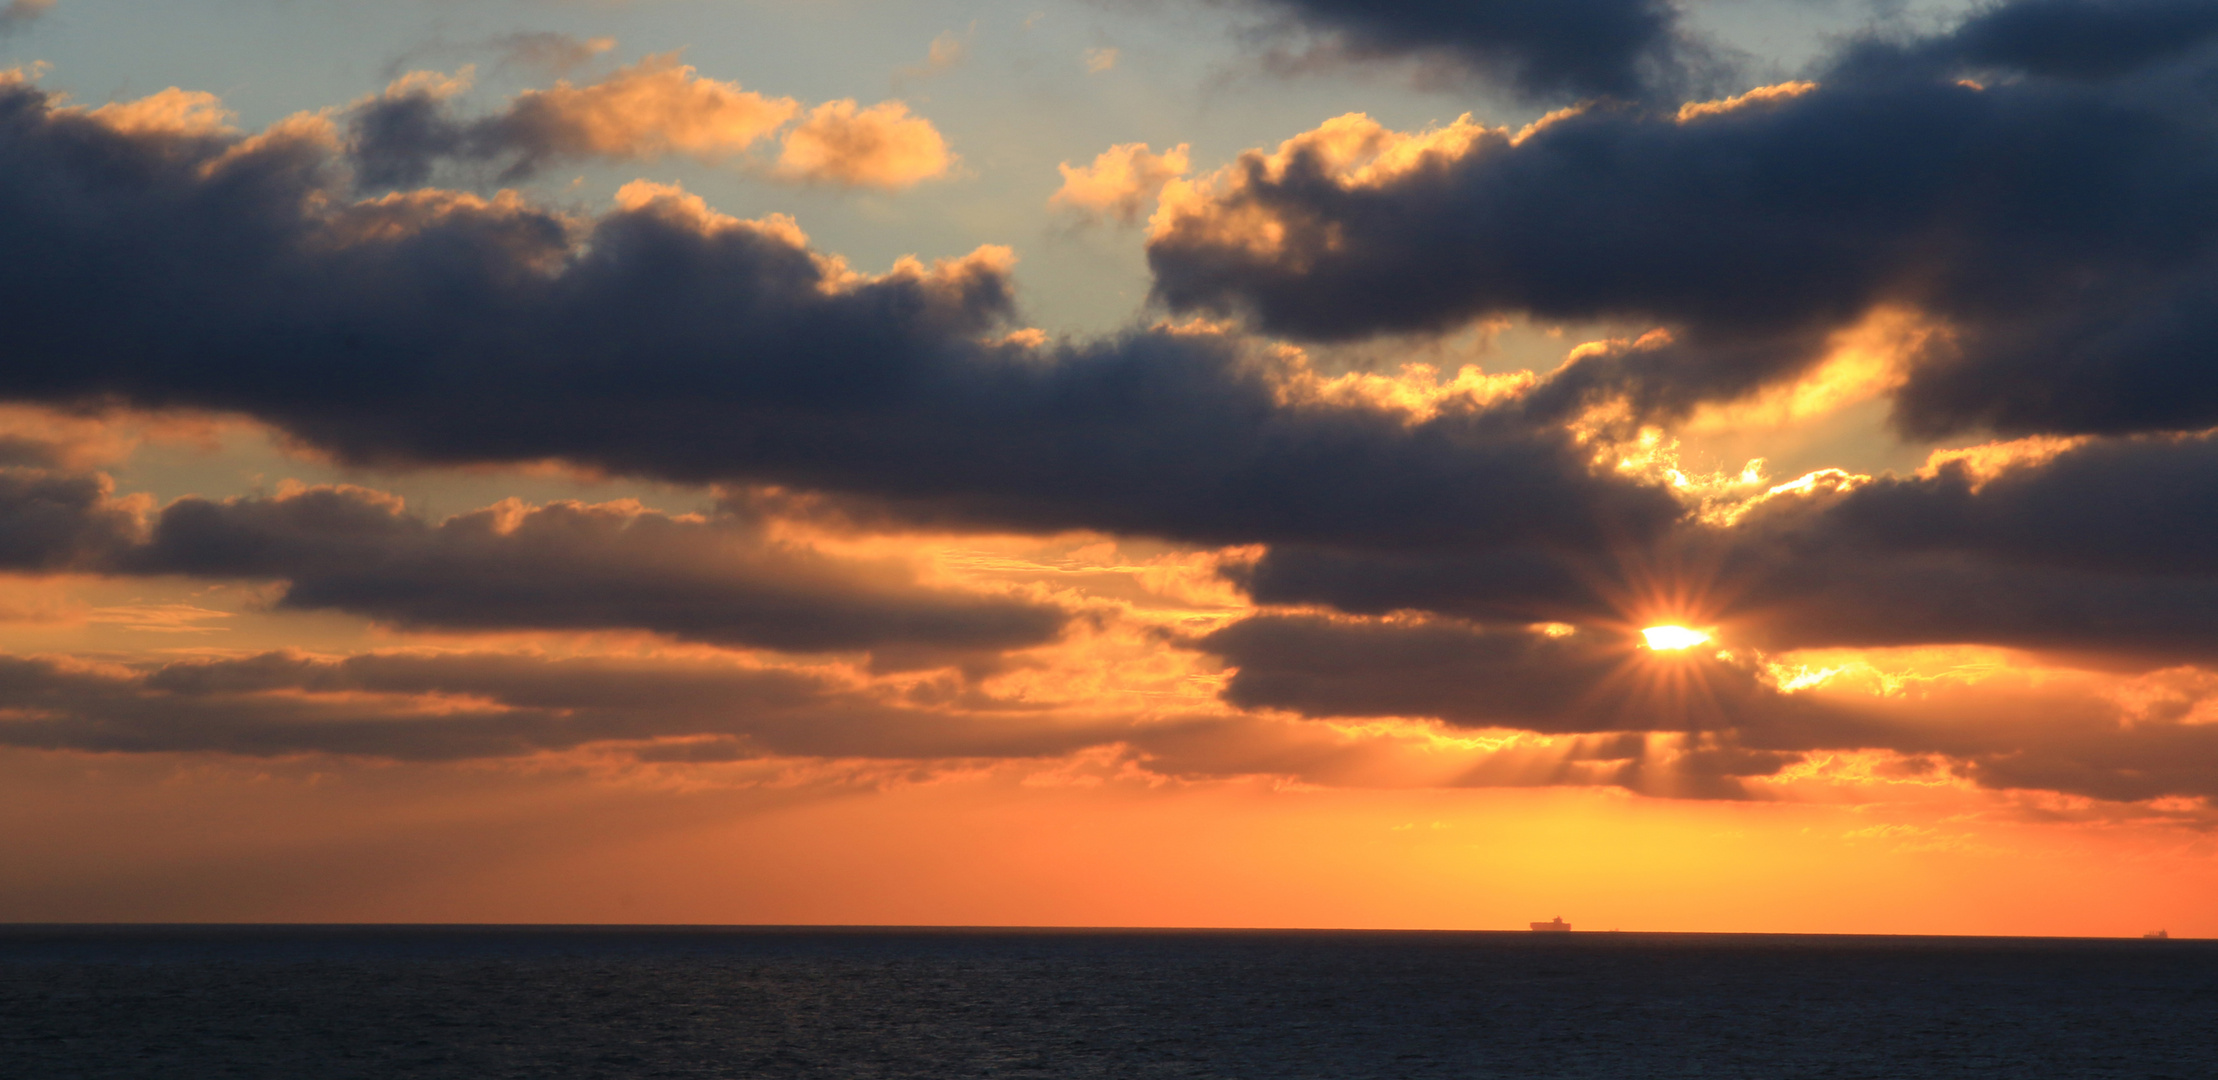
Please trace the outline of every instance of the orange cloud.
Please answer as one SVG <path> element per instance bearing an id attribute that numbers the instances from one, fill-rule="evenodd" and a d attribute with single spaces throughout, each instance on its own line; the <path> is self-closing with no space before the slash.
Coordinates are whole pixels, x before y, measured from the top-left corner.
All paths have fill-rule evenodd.
<path id="1" fill-rule="evenodd" d="M 1189 144 L 1180 144 L 1159 155 L 1151 151 L 1147 143 L 1118 144 L 1098 155 L 1091 165 L 1081 168 L 1065 162 L 1058 165 L 1064 184 L 1049 200 L 1049 207 L 1074 210 L 1087 216 L 1112 218 L 1124 224 L 1136 224 L 1148 204 L 1153 202 L 1166 183 L 1184 175 L 1189 167 Z"/>
<path id="2" fill-rule="evenodd" d="M 89 116 L 122 133 L 136 135 L 163 133 L 192 136 L 213 135 L 231 132 L 233 115 L 213 93 L 171 87 L 137 101 L 109 104 L 90 110 Z"/>
<path id="3" fill-rule="evenodd" d="M 692 66 L 678 63 L 675 52 L 650 56 L 595 83 L 576 87 L 564 79 L 551 89 L 525 92 L 513 101 L 507 122 L 538 137 L 549 153 L 565 156 L 597 156 L 634 160 L 652 160 L 674 154 L 712 163 L 729 159 L 782 126 L 798 112 L 800 105 L 790 98 L 773 98 L 742 89 L 735 83 L 699 77 Z"/>
<path id="4" fill-rule="evenodd" d="M 851 98 L 820 104 L 784 136 L 776 173 L 787 179 L 896 190 L 948 174 L 955 161 L 942 136 L 927 118 L 910 116 L 906 104 L 892 100 L 861 110 Z"/>
<path id="5" fill-rule="evenodd" d="M 1808 81 L 1791 81 L 1778 84 L 1754 88 L 1742 94 L 1720 100 L 1684 103 L 1677 113 L 1678 121 L 1685 123 L 1704 117 L 1720 115 L 1738 110 L 1759 107 L 1794 98 L 1819 88 L 1817 83 Z"/>

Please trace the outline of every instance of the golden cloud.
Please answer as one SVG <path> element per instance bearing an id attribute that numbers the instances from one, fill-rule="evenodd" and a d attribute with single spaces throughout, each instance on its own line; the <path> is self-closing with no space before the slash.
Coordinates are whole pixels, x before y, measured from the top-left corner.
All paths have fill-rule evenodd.
<path id="1" fill-rule="evenodd" d="M 543 137 L 553 150 L 566 155 L 651 160 L 674 154 L 714 163 L 736 155 L 788 122 L 800 109 L 792 98 L 773 98 L 739 88 L 738 84 L 697 76 L 694 67 L 678 63 L 674 52 L 649 56 L 592 84 L 576 87 L 564 79 L 551 89 L 525 92 L 511 104 L 512 122 Z"/>
<path id="2" fill-rule="evenodd" d="M 1189 144 L 1180 144 L 1156 155 L 1146 143 L 1117 144 L 1099 155 L 1089 167 L 1076 167 L 1066 162 L 1057 165 L 1064 183 L 1048 202 L 1051 208 L 1075 210 L 1089 217 L 1109 217 L 1126 224 L 1137 223 L 1144 209 L 1169 182 L 1184 175 L 1189 167 Z"/>
<path id="3" fill-rule="evenodd" d="M 948 174 L 955 161 L 939 131 L 926 118 L 911 116 L 904 102 L 886 101 L 863 110 L 850 98 L 821 103 L 783 137 L 783 147 L 775 173 L 787 179 L 896 190 Z"/>

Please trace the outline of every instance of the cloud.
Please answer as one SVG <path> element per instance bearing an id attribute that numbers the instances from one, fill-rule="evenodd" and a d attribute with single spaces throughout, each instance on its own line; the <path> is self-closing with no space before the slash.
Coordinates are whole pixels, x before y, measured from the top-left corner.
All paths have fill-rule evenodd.
<path id="1" fill-rule="evenodd" d="M 401 627 L 460 630 L 637 628 L 691 641 L 802 652 L 881 649 L 950 657 L 1044 644 L 1061 630 L 1065 613 L 1044 604 L 919 585 L 907 565 L 836 559 L 770 538 L 758 522 L 666 516 L 626 504 L 502 505 L 432 523 L 406 513 L 393 497 L 361 489 L 325 487 L 269 499 L 179 500 L 162 509 L 146 543 L 112 564 L 134 572 L 286 580 L 280 608 L 342 610 Z"/>
<path id="2" fill-rule="evenodd" d="M 0 237 L 18 257 L 0 265 L 0 285 L 20 311 L 0 397 L 59 403 L 134 403 L 250 415 L 352 464 L 421 465 L 563 460 L 612 473 L 691 482 L 762 482 L 869 498 L 914 521 L 1044 530 L 1089 528 L 1217 543 L 1299 540 L 1412 547 L 1530 542 L 1590 547 L 1656 532 L 1684 511 L 1669 493 L 1639 478 L 1596 473 L 1577 438 L 1457 382 L 1419 416 L 1387 401 L 1310 396 L 1317 379 L 1299 359 L 1227 334 L 1167 326 L 1077 343 L 1010 340 L 1012 256 L 998 247 L 869 276 L 812 249 L 791 220 L 726 218 L 675 187 L 630 185 L 613 211 L 590 219 L 557 214 L 518 197 L 423 191 L 349 202 L 331 128 L 306 120 L 250 137 L 132 135 L 54 105 L 20 81 L 0 89 Z"/>
<path id="3" fill-rule="evenodd" d="M 617 40 L 606 36 L 583 38 L 558 32 L 539 31 L 514 33 L 493 38 L 488 42 L 500 55 L 501 65 L 525 67 L 564 77 L 577 68 L 614 49 Z"/>
<path id="4" fill-rule="evenodd" d="M 0 34 L 4 34 L 26 27 L 52 10 L 57 0 L 7 0 L 6 4 L 0 7 Z"/>
<path id="5" fill-rule="evenodd" d="M 449 103 L 469 86 L 469 70 L 454 77 L 419 71 L 396 80 L 382 93 L 355 105 L 348 114 L 350 155 L 360 184 L 369 190 L 423 185 L 441 160 L 503 165 L 497 177 L 504 182 L 528 178 L 554 163 L 591 159 L 650 162 L 675 155 L 710 164 L 729 164 L 785 127 L 776 164 L 765 173 L 784 180 L 897 190 L 947 174 L 956 161 L 930 120 L 910 115 L 905 104 L 891 100 L 865 109 L 848 99 L 827 102 L 806 111 L 792 98 L 769 98 L 731 83 L 699 76 L 673 54 L 659 54 L 582 87 L 561 80 L 554 88 L 520 93 L 499 114 L 464 120 Z"/>
<path id="6" fill-rule="evenodd" d="M 1258 6 L 1322 37 L 1306 57 L 1280 57 L 1279 67 L 1301 67 L 1326 55 L 1358 60 L 1413 58 L 1443 61 L 1483 74 L 1529 98 L 1561 100 L 1602 96 L 1630 99 L 1677 88 L 1701 53 L 1679 30 L 1677 8 L 1664 0 L 1258 0 Z"/>
<path id="7" fill-rule="evenodd" d="M 835 100 L 816 106 L 783 135 L 775 175 L 797 181 L 897 190 L 947 175 L 956 161 L 937 129 L 927 119 L 910 116 L 904 103 L 892 100 L 860 110 L 853 100 Z"/>
<path id="8" fill-rule="evenodd" d="M 516 757 L 598 743 L 643 745 L 670 738 L 724 737 L 740 756 L 919 758 L 1022 757 L 1058 754 L 1102 740 L 1109 730 L 1097 725 L 1044 728 L 1025 714 L 959 714 L 903 706 L 821 674 L 700 662 L 619 658 L 556 659 L 529 654 L 380 652 L 332 658 L 279 651 L 222 659 L 185 660 L 138 669 L 91 665 L 65 659 L 0 656 L 0 742 L 10 746 L 113 752 L 200 751 L 259 757 L 326 754 L 418 761 Z"/>
<path id="9" fill-rule="evenodd" d="M 897 71 L 897 78 L 922 80 L 935 77 L 963 64 L 969 57 L 969 39 L 975 32 L 975 22 L 969 33 L 958 35 L 952 31 L 944 31 L 935 37 L 928 47 L 926 59 L 920 64 L 902 68 Z"/>
<path id="10" fill-rule="evenodd" d="M 1934 467 L 1912 476 L 1860 477 L 1834 470 L 1758 491 L 1723 514 L 1691 515 L 1649 542 L 1590 552 L 1535 545 L 1467 553 L 1443 550 L 1369 551 L 1321 545 L 1281 544 L 1229 572 L 1259 603 L 1326 606 L 1361 615 L 1422 611 L 1493 623 L 1628 627 L 1682 620 L 1721 625 L 1735 644 L 1769 651 L 1975 643 L 2037 651 L 2069 662 L 2135 668 L 2218 661 L 2218 564 L 2199 543 L 2218 480 L 2218 436 L 2206 435 L 2084 440 L 2012 455 L 2008 447 L 1938 455 Z"/>
<path id="11" fill-rule="evenodd" d="M 6 449 L 19 461 L 28 460 L 34 463 L 0 465 L 0 570 L 19 572 L 54 572 L 97 566 L 137 543 L 142 530 L 135 511 L 112 500 L 113 482 L 100 474 L 81 474 L 40 467 L 44 447 L 11 439 Z"/>
<path id="12" fill-rule="evenodd" d="M 701 77 L 671 54 L 653 55 L 582 87 L 562 79 L 551 89 L 523 91 L 498 114 L 474 120 L 460 119 L 447 101 L 466 87 L 469 79 L 419 72 L 400 78 L 381 94 L 355 106 L 349 116 L 351 152 L 362 183 L 372 188 L 416 186 L 428 179 L 436 160 L 447 158 L 487 163 L 506 162 L 501 174 L 506 181 L 527 177 L 554 163 L 590 159 L 649 161 L 678 155 L 711 164 L 728 162 L 790 121 L 801 108 L 793 99 L 768 97 L 727 82 Z"/>
<path id="13" fill-rule="evenodd" d="M 1059 607 L 1012 597 L 922 585 L 915 567 L 897 560 L 839 559 L 770 536 L 766 521 L 725 513 L 710 517 L 664 515 L 628 503 L 527 506 L 513 501 L 436 522 L 411 514 L 392 495 L 355 487 L 313 487 L 274 497 L 177 500 L 143 523 L 144 500 L 115 500 L 108 476 L 0 466 L 0 570 L 284 581 L 279 609 L 344 611 L 400 628 L 467 631 L 636 629 L 714 645 L 800 652 L 875 651 L 880 667 L 978 664 L 979 655 L 1046 644 L 1059 634 L 1069 616 Z"/>
<path id="14" fill-rule="evenodd" d="M 1119 59 L 1120 53 L 1118 49 L 1113 47 L 1088 48 L 1083 55 L 1084 67 L 1089 74 L 1104 74 L 1114 69 Z"/>
<path id="15" fill-rule="evenodd" d="M 1743 781 L 1775 776 L 1820 751 L 1880 750 L 1910 759 L 1937 754 L 1964 778 L 1987 787 L 2045 790 L 2122 801 L 2218 795 L 2218 727 L 2195 719 L 2218 703 L 2208 675 L 2166 673 L 2129 693 L 2085 675 L 1982 673 L 1978 678 L 1933 678 L 1918 694 L 1787 692 L 1772 673 L 1740 654 L 1660 656 L 1639 651 L 1626 633 L 1482 626 L 1450 620 L 1361 620 L 1263 614 L 1234 624 L 1195 643 L 1237 667 L 1224 696 L 1237 706 L 1286 710 L 1317 718 L 1436 717 L 1458 727 L 1589 735 L 1580 753 L 1638 766 L 1659 732 L 1677 733 L 1669 784 L 1631 768 L 1617 782 L 1683 796 L 1734 797 L 1748 793 Z M 1594 773 L 1568 770 L 1556 782 L 1597 782 Z"/>
<path id="16" fill-rule="evenodd" d="M 1184 175 L 1189 167 L 1189 145 L 1183 143 L 1155 155 L 1146 143 L 1118 144 L 1098 155 L 1091 165 L 1080 169 L 1065 162 L 1057 164 L 1064 183 L 1050 198 L 1049 207 L 1072 210 L 1090 218 L 1107 218 L 1126 224 L 1135 224 L 1152 204 L 1165 184 Z"/>
<path id="17" fill-rule="evenodd" d="M 1809 371 L 1835 335 L 1885 308 L 1912 311 L 1940 327 L 1895 390 L 1896 424 L 1920 437 L 1987 428 L 2011 433 L 2197 430 L 2218 422 L 2218 383 L 2195 358 L 2217 333 L 2218 264 L 2210 254 L 2216 221 L 2205 211 L 2218 180 L 2206 119 L 2209 49 L 2169 42 L 2205 40 L 2176 5 L 2145 3 L 1990 8 L 1953 33 L 1905 42 L 1854 41 L 1808 85 L 1694 111 L 1599 105 L 1559 113 L 1520 131 L 1460 121 L 1416 135 L 1388 131 L 1363 117 L 1342 117 L 1267 152 L 1254 150 L 1214 176 L 1167 186 L 1148 245 L 1156 298 L 1175 311 L 1241 316 L 1266 332 L 1323 340 L 1449 330 L 1486 317 L 1521 314 L 1548 322 L 1609 321 L 1666 328 L 1664 337 L 1579 357 L 1541 398 L 1573 408 L 1618 395 L 1648 416 L 1680 416 L 1697 401 L 1731 399 Z M 2080 41 L 2059 30 L 2005 35 L 1994 27 L 2039 24 L 2057 11 L 2082 12 L 2128 30 L 2175 27 L 2164 49 L 2112 47 L 2124 32 Z M 2020 72 L 1982 87 L 1963 78 L 2005 63 Z M 2073 69 L 2063 55 L 2105 59 Z"/>
<path id="18" fill-rule="evenodd" d="M 1930 47 L 1933 52 L 1971 64 L 2065 78 L 2110 78 L 2196 49 L 2218 37 L 2218 10 L 2195 0 L 2018 0 L 1984 7 Z"/>

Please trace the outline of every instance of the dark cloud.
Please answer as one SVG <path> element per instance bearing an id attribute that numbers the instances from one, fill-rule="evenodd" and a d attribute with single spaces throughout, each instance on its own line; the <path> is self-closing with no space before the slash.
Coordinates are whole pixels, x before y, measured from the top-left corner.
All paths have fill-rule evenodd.
<path id="1" fill-rule="evenodd" d="M 136 515 L 111 500 L 112 483 L 104 476 L 16 465 L 0 465 L 0 570 L 42 572 L 96 568 L 138 542 L 140 527 Z M 44 445 L 25 440 L 5 440 L 0 452 L 44 453 Z"/>
<path id="2" fill-rule="evenodd" d="M 274 499 L 180 500 L 163 509 L 147 543 L 110 564 L 134 572 L 285 580 L 282 608 L 343 610 L 402 627 L 476 630 L 638 628 L 686 640 L 802 652 L 885 649 L 957 654 L 1041 645 L 1058 634 L 1067 616 L 1052 606 L 918 585 L 902 565 L 831 559 L 808 549 L 775 543 L 754 521 L 676 518 L 632 507 L 568 504 L 488 509 L 433 523 L 403 512 L 395 499 L 359 489 L 322 488 Z"/>
<path id="3" fill-rule="evenodd" d="M 284 581 L 280 609 L 344 611 L 403 628 L 477 631 L 636 629 L 707 644 L 798 652 L 873 651 L 879 667 L 981 665 L 982 655 L 1046 644 L 1061 633 L 1069 613 L 1051 604 L 919 584 L 913 568 L 897 561 L 834 558 L 769 536 L 764 521 L 733 515 L 675 517 L 626 504 L 507 504 L 434 522 L 406 512 L 394 496 L 352 487 L 313 488 L 274 498 L 180 499 L 163 508 L 147 528 L 134 508 L 113 498 L 107 476 L 0 466 L 0 569 Z"/>
<path id="4" fill-rule="evenodd" d="M 1678 29 L 1676 8 L 1666 0 L 1260 0 L 1263 6 L 1325 37 L 1324 47 L 1353 59 L 1414 57 L 1444 59 L 1486 75 L 1531 98 L 1638 97 L 1682 83 L 1691 47 Z"/>
<path id="5" fill-rule="evenodd" d="M 2180 48 L 2132 53 L 2102 34 L 2078 43 L 2051 14 L 2085 9 L 2120 27 L 2174 26 L 2181 6 L 2132 3 L 1996 7 L 1944 38 L 1904 43 L 1860 41 L 1812 86 L 1787 87 L 1702 111 L 1589 108 L 1521 133 L 1450 129 L 1405 165 L 1363 176 L 1322 136 L 1242 158 L 1212 196 L 1171 207 L 1148 245 L 1157 298 L 1175 310 L 1239 314 L 1266 331 L 1327 340 L 1456 327 L 1478 317 L 1515 312 L 1550 321 L 1610 320 L 1668 328 L 1670 335 L 1581 357 L 1534 400 L 1558 409 L 1617 393 L 1659 416 L 1799 374 L 1824 353 L 1828 337 L 1885 305 L 1920 312 L 1951 331 L 1914 358 L 1897 403 L 1897 423 L 1922 435 L 1986 427 L 2012 432 L 2190 430 L 2218 423 L 2218 379 L 2201 359 L 2218 328 L 2218 141 L 2211 124 L 2211 50 L 2185 28 L 2169 36 Z M 2061 66 L 2032 43 L 2118 58 L 2114 78 L 2040 76 Z M 1960 76 L 2008 62 L 2031 70 L 1975 88 Z"/>
<path id="6" fill-rule="evenodd" d="M 11 363 L 0 371 L 0 396 L 56 402 L 110 401 L 243 412 L 350 462 L 390 465 L 565 460 L 615 473 L 686 481 L 760 481 L 883 499 L 915 518 L 1034 529 L 1091 528 L 1220 543 L 1301 539 L 1400 546 L 1526 542 L 1579 546 L 1656 532 L 1681 512 L 1667 491 L 1588 468 L 1589 452 L 1567 435 L 1503 409 L 1451 402 L 1422 422 L 1390 409 L 1290 400 L 1281 361 L 1233 336 L 1153 330 L 1079 344 L 992 344 L 1013 311 L 1008 256 L 997 250 L 863 278 L 810 249 L 790 224 L 724 220 L 673 188 L 630 187 L 623 208 L 586 222 L 515 201 L 427 191 L 350 204 L 334 195 L 340 172 L 327 134 L 311 126 L 240 139 L 117 131 L 17 83 L 0 90 L 0 242 L 21 256 L 0 267 L 0 290 L 17 302 Z"/>
<path id="7" fill-rule="evenodd" d="M 1988 644 L 2074 656 L 2111 667 L 2218 662 L 2218 562 L 2204 542 L 2218 498 L 2218 438 L 2207 435 L 2096 440 L 1978 473 L 1963 460 L 1944 463 L 1926 475 L 1853 479 L 1844 474 L 1763 498 L 1730 525 L 1691 521 L 1651 546 L 1596 553 L 1531 548 L 1471 554 L 1448 551 L 1379 552 L 1292 545 L 1276 547 L 1232 574 L 1261 603 L 1284 605 L 1323 604 L 1356 614 L 1425 611 L 1484 621 L 1559 621 L 1587 626 L 1690 618 L 1724 624 L 1737 642 L 1769 650 L 1938 644 Z"/>
<path id="8" fill-rule="evenodd" d="M 1595 690 L 1628 655 L 1618 642 L 1603 642 L 1593 633 L 1554 637 L 1524 629 L 1491 629 L 1456 623 L 1390 623 L 1332 619 L 1316 616 L 1258 616 L 1238 621 L 1199 640 L 1196 645 L 1238 669 L 1224 691 L 1225 700 L 1240 707 L 1286 709 L 1312 716 L 1432 716 L 1465 726 L 1577 732 L 1624 729 L 1624 717 L 1603 718 L 1606 702 L 1590 701 Z M 1639 716 L 1633 730 L 1648 730 L 1659 717 Z"/>
<path id="9" fill-rule="evenodd" d="M 0 655 L 0 743 L 13 746 L 119 752 L 207 751 L 260 757 L 318 753 L 411 760 L 449 760 L 512 757 L 591 744 L 700 737 L 737 739 L 745 755 L 900 758 L 1019 757 L 1059 754 L 1109 738 L 1108 728 L 1038 725 L 1025 713 L 954 714 L 902 707 L 806 672 L 748 669 L 658 660 L 559 659 L 503 653 L 370 653 L 333 660 L 282 652 L 231 659 L 179 661 L 140 672 Z"/>
<path id="10" fill-rule="evenodd" d="M 2200 0 L 2018 0 L 1987 6 L 1929 48 L 1934 53 L 1970 64 L 2048 76 L 2072 78 L 2107 78 L 2192 51 L 2218 37 L 2218 9 Z"/>
<path id="11" fill-rule="evenodd" d="M 2207 533 L 2218 482 L 2218 442 L 2204 437 L 2102 440 L 2064 451 L 2048 461 L 2023 462 L 1983 478 L 1962 462 L 1947 463 L 1926 477 L 1881 477 L 1868 483 L 1766 500 L 1732 528 L 1704 540 L 1720 549 L 1718 564 L 1756 639 L 1772 646 L 1980 643 L 2130 658 L 2144 664 L 2218 660 L 2218 562 L 2196 538 Z"/>
<path id="12" fill-rule="evenodd" d="M 1727 730 L 1759 723 L 1795 722 L 1815 707 L 1761 685 L 1750 669 L 1715 661 L 1647 653 L 1628 632 L 1570 628 L 1494 627 L 1446 620 L 1370 620 L 1262 614 L 1235 623 L 1195 642 L 1238 669 L 1225 689 L 1226 701 L 1243 707 L 1285 709 L 1317 717 L 1432 716 L 1463 727 L 1498 727 L 1555 733 Z M 1687 664 L 1701 664 L 1699 686 L 1681 679 Z"/>
<path id="13" fill-rule="evenodd" d="M 1913 695 L 1877 696 L 1782 692 L 1759 666 L 1737 655 L 1660 655 L 1640 652 L 1626 634 L 1586 630 L 1566 635 L 1438 620 L 1363 620 L 1263 615 L 1234 624 L 1195 643 L 1238 667 L 1224 694 L 1229 702 L 1247 707 L 1284 709 L 1314 718 L 1433 717 L 1458 726 L 1590 734 L 1576 756 L 1618 761 L 1616 783 L 1639 790 L 1698 797 L 1735 797 L 1744 793 L 1739 778 L 1771 776 L 1817 751 L 1882 750 L 1913 760 L 1938 755 L 1960 774 L 1986 787 L 2049 790 L 2119 801 L 2218 794 L 2218 727 L 2195 723 L 2191 714 L 2213 696 L 2206 678 L 2172 687 L 2138 716 L 2112 696 L 2083 688 L 1948 682 Z M 1654 761 L 1640 732 L 1672 732 L 1670 761 Z M 1585 770 L 1567 769 L 1561 782 L 1598 782 Z M 1575 759 L 1557 754 L 1551 764 L 1561 770 Z M 1628 732 L 1613 743 L 1594 733 Z"/>

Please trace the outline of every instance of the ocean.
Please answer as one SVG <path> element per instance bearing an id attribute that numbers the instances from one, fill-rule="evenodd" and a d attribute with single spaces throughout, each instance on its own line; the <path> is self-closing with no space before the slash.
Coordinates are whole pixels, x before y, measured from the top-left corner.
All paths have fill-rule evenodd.
<path id="1" fill-rule="evenodd" d="M 1725 1078 L 2218 1078 L 2218 941 L 1586 933 L 1185 931 L 699 927 L 0 926 L 0 1075 L 10 1079 L 766 1077 L 775 1078 L 1241 1078 L 1247 1080 L 1464 1077 Z"/>

